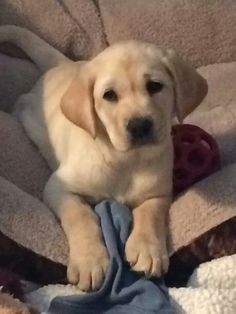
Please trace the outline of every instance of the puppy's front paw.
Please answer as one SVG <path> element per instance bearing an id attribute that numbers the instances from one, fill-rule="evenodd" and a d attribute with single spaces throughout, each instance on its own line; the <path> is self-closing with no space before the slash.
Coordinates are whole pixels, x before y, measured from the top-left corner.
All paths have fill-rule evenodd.
<path id="1" fill-rule="evenodd" d="M 107 251 L 105 247 L 102 243 L 96 241 L 95 243 L 88 243 L 84 246 L 79 248 L 71 250 L 67 272 L 67 276 L 70 283 L 77 284 L 80 290 L 84 291 L 97 290 L 102 285 L 109 263 L 109 259 Z"/>
<path id="2" fill-rule="evenodd" d="M 150 235 L 146 233 L 144 234 L 132 232 L 127 242 L 125 250 L 127 260 L 131 266 L 134 271 L 145 273 L 146 277 L 154 277 L 152 276 L 158 277 L 167 272 L 169 264 L 169 260 L 167 251 L 166 246 L 165 239 L 159 239 L 154 235 Z"/>

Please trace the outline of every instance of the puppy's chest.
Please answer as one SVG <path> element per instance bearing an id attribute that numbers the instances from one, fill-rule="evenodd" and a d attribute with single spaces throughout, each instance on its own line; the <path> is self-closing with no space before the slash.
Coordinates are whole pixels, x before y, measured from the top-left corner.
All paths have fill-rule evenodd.
<path id="1" fill-rule="evenodd" d="M 107 198 L 111 198 L 117 201 L 131 206 L 134 204 L 141 202 L 146 199 L 154 197 L 158 194 L 163 194 L 168 180 L 166 176 L 170 175 L 164 172 L 163 165 L 158 163 L 159 160 L 154 158 L 148 162 L 142 162 L 139 158 L 128 161 L 118 160 L 111 162 L 100 162 L 91 160 L 85 167 L 81 166 L 79 170 L 75 172 L 76 187 L 79 194 L 84 196 L 90 203 L 95 203 Z"/>

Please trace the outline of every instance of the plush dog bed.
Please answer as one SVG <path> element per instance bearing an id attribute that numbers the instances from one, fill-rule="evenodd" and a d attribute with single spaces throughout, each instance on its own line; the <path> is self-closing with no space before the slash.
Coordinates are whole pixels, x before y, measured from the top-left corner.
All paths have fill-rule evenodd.
<path id="1" fill-rule="evenodd" d="M 161 1 L 123 0 L 117 5 L 116 1 L 96 0 L 50 0 L 46 3 L 29 0 L 7 0 L 0 3 L 0 24 L 12 23 L 24 26 L 34 31 L 69 56 L 75 59 L 86 58 L 95 54 L 110 43 L 120 39 L 135 38 L 144 39 L 159 44 L 176 48 L 195 65 L 220 62 L 229 62 L 202 67 L 199 70 L 209 83 L 209 94 L 196 111 L 186 119 L 186 123 L 193 123 L 200 126 L 214 136 L 220 147 L 222 166 L 220 171 L 192 187 L 174 201 L 170 210 L 169 227 L 170 231 L 169 248 L 171 259 L 170 270 L 167 279 L 170 284 L 180 285 L 199 263 L 221 256 L 236 253 L 235 226 L 236 204 L 235 200 L 236 180 L 236 94 L 235 90 L 236 72 L 236 63 L 231 62 L 236 55 L 235 34 L 232 30 L 236 28 L 236 3 L 232 1 L 215 0 L 205 6 L 205 1 L 169 1 L 165 4 Z M 44 283 L 65 281 L 65 277 L 68 249 L 64 234 L 59 224 L 51 212 L 41 200 L 44 185 L 50 175 L 50 171 L 34 145 L 28 139 L 19 123 L 9 113 L 0 112 L 0 195 L 0 265 L 9 268 L 34 281 Z M 0 45 L 7 55 L 0 55 L 0 109 L 10 112 L 14 102 L 19 95 L 29 90 L 40 74 L 37 68 L 15 48 Z M 135 8 L 132 18 L 126 13 Z"/>

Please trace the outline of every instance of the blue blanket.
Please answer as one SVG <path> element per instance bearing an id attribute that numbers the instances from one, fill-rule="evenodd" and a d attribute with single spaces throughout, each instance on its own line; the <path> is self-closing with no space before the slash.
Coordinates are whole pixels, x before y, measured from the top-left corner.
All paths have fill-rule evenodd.
<path id="1" fill-rule="evenodd" d="M 80 313 L 93 314 L 135 314 L 174 313 L 169 302 L 168 295 L 168 289 L 166 288 L 162 279 L 156 280 L 147 280 L 136 273 L 131 271 L 129 267 L 124 261 L 124 250 L 125 244 L 130 232 L 132 224 L 132 216 L 129 209 L 115 202 L 109 201 L 104 201 L 95 207 L 95 211 L 100 218 L 100 221 L 105 243 L 109 252 L 110 260 L 109 270 L 106 275 L 105 281 L 100 290 L 88 294 L 59 297 L 54 298 L 51 303 L 49 312 L 55 314 L 76 314 Z"/>

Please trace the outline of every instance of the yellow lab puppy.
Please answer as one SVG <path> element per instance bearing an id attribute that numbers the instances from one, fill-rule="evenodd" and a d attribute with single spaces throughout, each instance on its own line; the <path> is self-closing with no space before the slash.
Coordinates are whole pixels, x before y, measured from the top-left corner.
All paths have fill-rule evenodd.
<path id="1" fill-rule="evenodd" d="M 15 26 L 1 26 L 0 31 L 0 41 L 9 41 L 21 47 L 38 66 L 45 73 L 29 93 L 21 96 L 16 106 L 16 112 L 30 138 L 34 141 L 54 171 L 45 188 L 44 199 L 60 220 L 68 240 L 70 251 L 68 266 L 68 278 L 71 283 L 77 284 L 83 290 L 98 289 L 102 283 L 109 263 L 109 256 L 102 240 L 98 219 L 90 206 L 106 198 L 111 198 L 128 206 L 133 211 L 133 228 L 126 245 L 126 257 L 133 270 L 144 273 L 148 276 L 159 276 L 168 269 L 168 255 L 166 245 L 166 215 L 171 202 L 173 154 L 171 134 L 171 126 L 172 116 L 176 113 L 180 121 L 198 105 L 207 93 L 207 85 L 204 79 L 172 50 L 162 50 L 151 44 L 134 41 L 122 42 L 108 48 L 89 62 L 72 62 L 31 32 Z"/>

